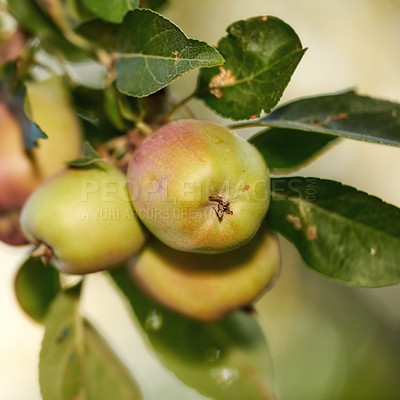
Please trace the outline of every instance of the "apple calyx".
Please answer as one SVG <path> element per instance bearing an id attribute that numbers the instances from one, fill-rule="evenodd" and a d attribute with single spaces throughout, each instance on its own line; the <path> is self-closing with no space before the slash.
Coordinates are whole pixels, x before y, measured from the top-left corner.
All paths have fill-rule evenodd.
<path id="1" fill-rule="evenodd" d="M 40 258 L 41 261 L 46 265 L 50 262 L 54 254 L 53 249 L 44 243 L 42 241 L 35 249 L 30 252 L 30 257 Z"/>
<path id="2" fill-rule="evenodd" d="M 230 210 L 230 202 L 228 201 L 224 201 L 222 197 L 219 195 L 211 195 L 207 197 L 211 202 L 215 202 L 216 204 L 213 208 L 215 211 L 220 221 L 222 221 L 224 214 L 233 215 L 233 211 Z"/>

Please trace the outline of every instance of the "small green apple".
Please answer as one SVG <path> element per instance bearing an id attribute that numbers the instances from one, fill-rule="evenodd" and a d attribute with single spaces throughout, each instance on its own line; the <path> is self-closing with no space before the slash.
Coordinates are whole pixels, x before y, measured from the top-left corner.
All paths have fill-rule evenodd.
<path id="1" fill-rule="evenodd" d="M 64 273 L 77 274 L 85 274 L 117 266 L 136 254 L 145 243 L 145 234 L 134 213 L 126 186 L 126 177 L 121 172 L 104 161 L 81 168 L 69 168 L 51 177 L 38 187 L 24 205 L 21 215 L 21 225 L 24 235 L 39 247 L 34 254 L 43 256 L 51 261 L 54 266 Z"/>
<path id="2" fill-rule="evenodd" d="M 61 78 L 56 76 L 52 76 L 46 80 L 35 82 L 27 82 L 27 97 L 32 120 L 45 132 L 48 137 L 47 139 L 39 139 L 36 146 L 30 150 L 31 156 L 36 168 L 41 176 L 42 180 L 65 168 L 65 162 L 73 160 L 77 158 L 81 155 L 83 142 L 83 137 L 82 130 L 77 117 L 72 107 L 68 92 L 65 87 Z"/>
<path id="3" fill-rule="evenodd" d="M 27 83 L 27 96 L 29 100 L 31 117 L 47 134 L 49 138 L 38 140 L 37 145 L 29 150 L 25 149 L 20 123 L 7 105 L 5 99 L 0 97 L 0 185 L 1 189 L 0 194 L 0 240 L 11 245 L 20 245 L 28 243 L 21 230 L 19 222 L 19 216 L 20 210 L 27 198 L 44 179 L 65 168 L 65 162 L 78 158 L 82 150 L 82 133 L 77 118 L 72 111 L 70 102 L 60 77 L 53 77 L 44 81 Z"/>

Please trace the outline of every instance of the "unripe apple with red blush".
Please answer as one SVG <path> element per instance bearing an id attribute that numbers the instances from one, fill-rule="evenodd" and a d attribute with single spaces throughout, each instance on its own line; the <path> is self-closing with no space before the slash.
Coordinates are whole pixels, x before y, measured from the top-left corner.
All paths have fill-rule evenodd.
<path id="1" fill-rule="evenodd" d="M 278 274 L 280 265 L 280 252 L 276 235 L 263 225 L 254 237 L 245 245 L 235 250 L 218 254 L 199 254 L 178 251 L 167 246 L 156 239 L 151 240 L 142 251 L 130 268 L 130 273 L 135 281 L 150 297 L 167 307 L 177 312 L 192 318 L 207 321 L 214 321 L 222 318 L 237 308 L 251 305 L 260 295 L 274 283 Z"/>
<path id="2" fill-rule="evenodd" d="M 39 181 L 39 177 L 28 157 L 25 148 L 21 131 L 18 122 L 4 101 L 0 97 L 0 182 L 2 190 L 0 190 L 0 212 L 15 208 L 21 207 L 29 195 L 37 185 Z"/>
<path id="3" fill-rule="evenodd" d="M 128 182 L 134 207 L 139 217 L 149 230 L 160 240 L 169 246 L 182 251 L 204 253 L 217 253 L 229 251 L 241 246 L 250 240 L 258 230 L 268 210 L 270 197 L 270 180 L 267 166 L 262 156 L 254 146 L 231 131 L 212 122 L 196 120 L 176 120 L 165 125 L 144 141 L 133 154 L 128 169 Z"/>
<path id="4" fill-rule="evenodd" d="M 40 178 L 26 152 L 20 127 L 16 119 L 7 105 L 4 100 L 0 96 L 0 206 L 0 240 L 11 245 L 19 245 L 27 243 L 19 227 L 18 216 L 20 209 L 30 194 L 39 183 Z"/>
<path id="5" fill-rule="evenodd" d="M 134 214 L 126 185 L 126 176 L 103 160 L 86 167 L 71 167 L 49 178 L 37 188 L 24 205 L 21 215 L 21 225 L 24 235 L 37 246 L 32 254 L 52 263 L 56 268 L 65 273 L 80 275 L 116 267 L 139 252 L 145 241 L 145 232 Z"/>
<path id="6" fill-rule="evenodd" d="M 68 95 L 61 78 L 54 76 L 44 81 L 27 83 L 27 98 L 29 102 L 30 116 L 48 135 L 47 140 L 39 139 L 34 148 L 26 149 L 23 138 L 23 133 L 19 122 L 6 103 L 6 98 L 0 98 L 0 185 L 1 189 L 0 194 L 0 240 L 11 245 L 20 245 L 28 243 L 19 226 L 19 216 L 20 210 L 27 198 L 39 184 L 44 179 L 65 168 L 65 162 L 77 158 L 82 152 L 82 133 L 76 115 L 73 113 Z"/>

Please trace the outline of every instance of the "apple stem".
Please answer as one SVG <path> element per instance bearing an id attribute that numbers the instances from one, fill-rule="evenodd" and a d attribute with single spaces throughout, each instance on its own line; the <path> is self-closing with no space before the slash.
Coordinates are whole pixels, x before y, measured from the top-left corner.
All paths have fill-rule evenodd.
<path id="1" fill-rule="evenodd" d="M 149 125 L 142 121 L 137 121 L 135 125 L 136 127 L 144 137 L 148 137 L 152 135 L 153 131 L 153 130 Z"/>
<path id="2" fill-rule="evenodd" d="M 43 263 L 43 264 L 47 265 L 53 256 L 53 250 L 48 246 L 44 243 L 40 243 L 34 250 L 30 252 L 30 256 L 33 257 L 40 257 L 40 258 Z"/>

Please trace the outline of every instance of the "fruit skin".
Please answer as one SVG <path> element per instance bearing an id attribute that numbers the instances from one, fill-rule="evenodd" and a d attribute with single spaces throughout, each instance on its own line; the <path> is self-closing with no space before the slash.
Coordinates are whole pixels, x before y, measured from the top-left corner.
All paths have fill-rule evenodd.
<path id="1" fill-rule="evenodd" d="M 51 263 L 62 272 L 73 274 L 85 274 L 114 267 L 125 261 L 136 254 L 145 243 L 145 234 L 143 229 L 134 214 L 126 187 L 126 178 L 120 171 L 103 161 L 85 168 L 70 168 L 59 173 L 44 182 L 30 197 L 24 206 L 21 215 L 21 225 L 24 235 L 33 243 L 39 245 L 43 243 L 52 250 Z"/>
<path id="2" fill-rule="evenodd" d="M 45 179 L 57 172 L 65 168 L 65 163 L 79 157 L 82 151 L 83 139 L 83 135 L 77 118 L 72 108 L 70 99 L 61 78 L 56 76 L 53 76 L 46 80 L 38 82 L 27 82 L 27 96 L 29 103 L 29 107 L 32 120 L 48 135 L 48 139 L 41 139 L 37 141 L 37 146 L 30 150 L 35 165 L 42 179 Z"/>
<path id="3" fill-rule="evenodd" d="M 39 178 L 32 164 L 29 159 L 25 150 L 21 131 L 18 123 L 8 107 L 0 96 L 0 197 L 0 212 L 4 212 L 12 209 L 21 207 L 29 195 L 39 182 Z"/>
<path id="4" fill-rule="evenodd" d="M 199 254 L 176 251 L 155 239 L 148 243 L 129 270 L 133 278 L 148 295 L 165 306 L 191 318 L 207 321 L 212 321 L 220 319 L 237 308 L 249 305 L 275 281 L 280 267 L 280 252 L 276 235 L 263 226 L 252 240 L 242 247 L 233 251 L 219 254 Z"/>
<path id="5" fill-rule="evenodd" d="M 0 240 L 11 245 L 21 245 L 27 243 L 19 227 L 19 211 L 22 206 L 30 194 L 39 183 L 40 179 L 24 148 L 24 144 L 20 127 L 17 121 L 3 99 L 0 94 L 0 199 Z"/>
<path id="6" fill-rule="evenodd" d="M 82 148 L 82 133 L 76 117 L 72 111 L 67 93 L 60 77 L 52 77 L 44 81 L 27 83 L 27 95 L 30 105 L 31 118 L 49 135 L 47 140 L 39 139 L 36 147 L 26 151 L 20 124 L 7 105 L 5 99 L 0 97 L 0 185 L 1 189 L 0 194 L 0 240 L 11 245 L 22 245 L 28 243 L 19 226 L 19 212 L 27 198 L 44 179 L 65 168 L 65 163 L 80 156 Z"/>
<path id="7" fill-rule="evenodd" d="M 28 243 L 21 230 L 19 222 L 20 213 L 20 209 L 14 209 L 4 212 L 0 212 L 0 241 L 10 245 L 15 246 L 24 245 Z"/>
<path id="8" fill-rule="evenodd" d="M 252 238 L 266 215 L 269 206 L 270 184 L 268 169 L 263 157 L 253 145 L 223 127 L 211 122 L 195 120 L 176 120 L 165 125 L 144 141 L 133 154 L 128 169 L 128 183 L 134 207 L 140 219 L 155 236 L 168 245 L 182 251 L 206 253 L 217 253 L 231 250 L 242 245 Z"/>

